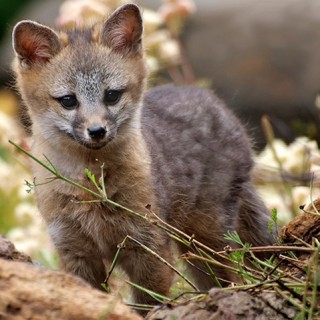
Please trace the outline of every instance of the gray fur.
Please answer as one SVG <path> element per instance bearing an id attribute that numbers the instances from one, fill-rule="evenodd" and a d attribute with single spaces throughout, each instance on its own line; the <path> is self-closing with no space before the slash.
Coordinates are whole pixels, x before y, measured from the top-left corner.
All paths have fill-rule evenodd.
<path id="1" fill-rule="evenodd" d="M 232 231 L 237 230 L 243 241 L 257 246 L 271 244 L 274 240 L 267 229 L 269 215 L 265 206 L 256 193 L 251 180 L 250 172 L 253 165 L 250 142 L 243 127 L 235 117 L 211 91 L 192 87 L 179 88 L 172 86 L 163 86 L 152 89 L 146 94 L 142 114 L 142 131 L 150 151 L 153 183 L 161 214 L 165 216 L 169 223 L 200 240 L 213 249 L 221 250 L 229 243 L 223 238 L 228 230 Z M 205 289 L 211 286 L 209 277 L 205 280 L 201 274 L 193 270 L 199 281 L 199 286 Z M 182 253 L 189 249 L 181 247 Z M 220 275 L 227 278 L 223 270 Z"/>

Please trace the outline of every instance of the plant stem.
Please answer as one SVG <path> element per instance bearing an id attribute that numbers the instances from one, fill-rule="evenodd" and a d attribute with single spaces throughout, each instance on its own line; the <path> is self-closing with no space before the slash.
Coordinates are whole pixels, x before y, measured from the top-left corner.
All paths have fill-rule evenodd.
<path id="1" fill-rule="evenodd" d="M 143 244 L 139 241 L 128 235 L 127 238 L 131 240 L 136 243 L 149 253 L 154 256 L 166 265 L 176 273 L 194 289 L 194 290 L 199 291 L 199 289 L 188 279 L 178 270 L 163 258 L 158 254 L 152 250 L 148 247 Z"/>

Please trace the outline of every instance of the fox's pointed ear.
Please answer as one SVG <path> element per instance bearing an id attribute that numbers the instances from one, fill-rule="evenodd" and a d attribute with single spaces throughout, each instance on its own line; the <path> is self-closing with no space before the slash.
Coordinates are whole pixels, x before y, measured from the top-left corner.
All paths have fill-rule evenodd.
<path id="1" fill-rule="evenodd" d="M 13 42 L 13 48 L 16 54 L 20 61 L 22 66 L 29 67 L 35 64 L 42 64 L 48 62 L 54 55 L 58 53 L 61 47 L 61 42 L 57 33 L 50 28 L 32 21 L 25 20 L 20 22 L 14 27 L 12 36 Z"/>
<path id="2" fill-rule="evenodd" d="M 105 21 L 100 34 L 100 42 L 105 45 L 112 49 L 113 51 L 124 54 L 134 54 L 142 52 L 142 48 L 141 41 L 143 30 L 143 26 L 141 14 L 139 9 L 136 5 L 132 4 L 126 4 L 118 9 L 111 15 L 109 19 Z"/>

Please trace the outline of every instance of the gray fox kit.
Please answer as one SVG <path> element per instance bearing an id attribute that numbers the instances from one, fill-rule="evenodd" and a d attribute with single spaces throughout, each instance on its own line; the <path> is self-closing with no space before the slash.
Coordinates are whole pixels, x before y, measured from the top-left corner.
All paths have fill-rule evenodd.
<path id="1" fill-rule="evenodd" d="M 16 56 L 14 67 L 18 88 L 27 107 L 32 121 L 33 142 L 32 153 L 45 162 L 44 155 L 67 177 L 92 189 L 83 170 L 87 167 L 98 177 L 103 163 L 108 197 L 115 202 L 143 214 L 151 215 L 148 205 L 164 220 L 214 249 L 221 250 L 227 243 L 223 236 L 227 230 L 237 230 L 243 241 L 258 245 L 268 245 L 273 241 L 267 230 L 268 211 L 255 193 L 250 176 L 252 164 L 250 143 L 243 128 L 235 117 L 211 91 L 189 87 L 161 86 L 145 92 L 146 72 L 144 53 L 141 40 L 143 28 L 141 15 L 137 5 L 127 4 L 115 11 L 106 21 L 87 30 L 57 31 L 32 21 L 20 21 L 13 30 L 13 45 Z M 118 246 L 128 234 L 138 240 L 167 260 L 172 261 L 171 245 L 167 234 L 153 225 L 118 208 L 98 204 L 78 202 L 91 199 L 87 193 L 59 180 L 37 186 L 36 195 L 40 211 L 48 226 L 51 237 L 59 254 L 64 269 L 80 276 L 99 289 L 105 278 L 105 267 L 113 258 Z M 165 295 L 168 294 L 172 279 L 172 270 L 136 244 L 129 242 L 121 253 L 118 263 L 128 274 L 132 282 Z M 193 267 L 191 271 L 200 289 L 206 290 L 215 285 L 210 277 Z M 153 298 L 135 288 L 133 294 L 136 303 L 153 303 Z M 38 182 L 44 181 L 50 176 L 46 170 L 35 164 L 32 171 Z M 216 276 L 231 281 L 233 277 L 223 269 L 215 268 Z M 183 253 L 188 249 L 180 245 L 179 249 Z"/>

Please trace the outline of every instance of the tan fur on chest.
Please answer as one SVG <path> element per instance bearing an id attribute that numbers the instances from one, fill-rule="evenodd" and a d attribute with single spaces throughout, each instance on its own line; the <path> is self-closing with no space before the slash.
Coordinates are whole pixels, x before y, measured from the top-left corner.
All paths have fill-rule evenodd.
<path id="1" fill-rule="evenodd" d="M 34 150 L 37 155 L 37 145 L 41 145 L 41 151 L 50 161 L 65 177 L 94 192 L 99 193 L 97 189 L 87 176 L 84 169 L 88 169 L 95 177 L 96 182 L 99 183 L 99 179 L 103 178 L 106 194 L 109 199 L 131 209 L 140 211 L 148 205 L 152 205 L 155 210 L 156 206 L 150 179 L 150 161 L 141 137 L 137 134 L 125 139 L 125 141 L 120 140 L 111 145 L 107 151 L 97 152 L 86 152 L 82 150 L 68 148 L 68 150 L 61 150 L 60 146 L 55 149 L 36 140 Z M 83 202 L 85 205 L 90 207 L 89 202 L 100 200 L 93 195 L 60 179 L 55 179 L 52 183 L 38 186 L 36 191 L 38 199 L 48 199 L 41 205 L 48 206 L 52 201 L 52 205 L 62 204 L 61 207 L 69 207 L 75 203 Z M 37 180 L 40 184 L 50 178 L 50 173 L 38 165 L 34 165 L 34 172 Z M 43 208 L 44 215 L 50 214 L 54 210 Z M 78 205 L 74 207 L 74 211 L 80 210 Z M 63 208 L 64 211 L 72 210 Z M 92 207 L 100 207 L 101 204 L 98 205 Z"/>

